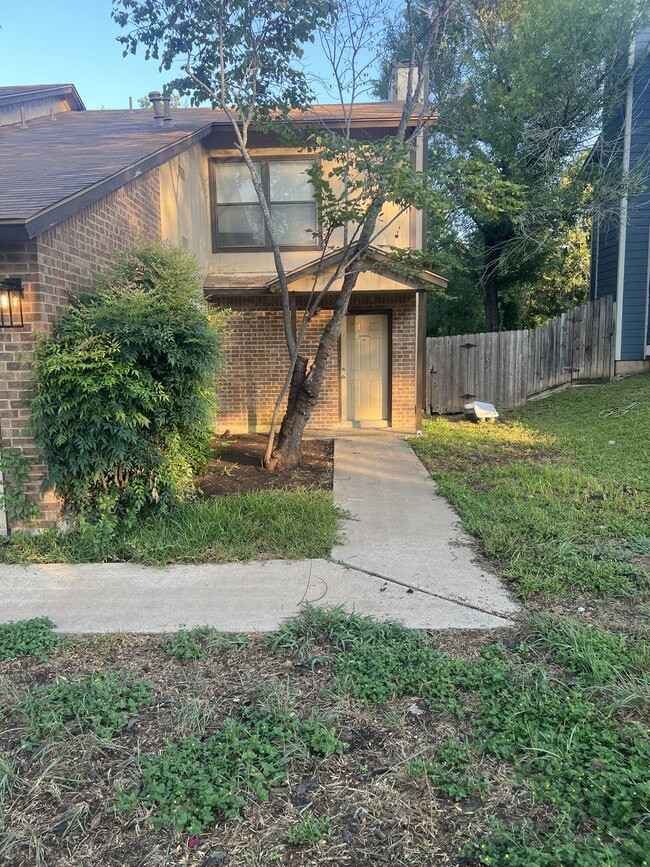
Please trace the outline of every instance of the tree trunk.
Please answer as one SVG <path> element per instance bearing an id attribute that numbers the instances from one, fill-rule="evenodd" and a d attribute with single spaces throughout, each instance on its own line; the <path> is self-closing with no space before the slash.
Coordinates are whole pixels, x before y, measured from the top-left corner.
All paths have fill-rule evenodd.
<path id="1" fill-rule="evenodd" d="M 300 458 L 300 451 L 305 427 L 318 401 L 327 365 L 338 342 L 344 317 L 348 309 L 350 297 L 363 266 L 364 259 L 362 255 L 345 274 L 332 317 L 326 326 L 321 337 L 314 361 L 307 373 L 307 359 L 298 356 L 290 387 L 287 408 L 280 429 L 277 442 L 269 460 L 264 463 L 267 470 L 290 469 L 296 466 Z M 366 234 L 370 236 L 377 219 L 376 214 L 366 228 Z M 367 249 L 367 239 L 363 238 L 364 242 Z M 381 206 L 376 206 L 377 214 Z"/>
<path id="2" fill-rule="evenodd" d="M 298 356 L 292 377 L 286 409 L 275 446 L 270 458 L 265 464 L 265 468 L 272 471 L 280 469 L 291 469 L 298 465 L 304 429 L 319 395 L 312 397 L 306 387 L 307 373 L 307 359 L 302 356 Z"/>
<path id="3" fill-rule="evenodd" d="M 500 328 L 499 299 L 498 283 L 496 273 L 492 273 L 483 280 L 483 291 L 486 328 L 487 332 L 497 332 Z"/>
<path id="4" fill-rule="evenodd" d="M 504 240 L 504 234 L 500 232 L 484 232 L 484 262 L 483 273 L 481 282 L 483 294 L 486 328 L 487 332 L 496 332 L 500 330 L 499 279 L 499 269 Z"/>

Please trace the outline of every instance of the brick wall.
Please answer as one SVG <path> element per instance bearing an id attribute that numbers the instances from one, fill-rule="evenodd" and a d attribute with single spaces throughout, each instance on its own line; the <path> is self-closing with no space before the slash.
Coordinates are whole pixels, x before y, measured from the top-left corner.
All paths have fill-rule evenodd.
<path id="1" fill-rule="evenodd" d="M 69 291 L 92 288 L 94 274 L 107 270 L 116 252 L 130 249 L 142 240 L 157 240 L 161 237 L 158 169 L 154 169 L 40 235 L 37 239 L 25 243 L 0 245 L 0 280 L 18 276 L 23 282 L 25 290 L 23 305 L 25 329 L 0 329 L 0 442 L 3 447 L 20 447 L 26 455 L 35 456 L 33 440 L 23 432 L 30 416 L 25 403 L 30 368 L 23 358 L 33 350 L 35 334 L 48 331 L 66 309 Z M 51 494 L 43 498 L 41 511 L 43 524 L 52 524 L 58 517 L 58 504 Z M 36 465 L 30 487 L 30 494 L 37 497 L 44 467 Z"/>
<path id="2" fill-rule="evenodd" d="M 267 430 L 275 400 L 282 386 L 288 363 L 279 298 L 272 296 L 253 296 L 249 298 L 219 298 L 218 303 L 237 312 L 232 322 L 232 334 L 226 348 L 228 368 L 221 381 L 220 408 L 217 423 L 218 430 L 228 429 L 233 432 Z M 360 311 L 369 312 L 392 311 L 392 399 L 391 414 L 393 428 L 415 429 L 415 396 L 416 308 L 415 294 L 358 293 L 351 298 L 350 312 Z M 339 384 L 340 351 L 337 347 L 327 369 L 320 400 L 308 424 L 313 428 L 332 428 L 340 423 Z M 331 300 L 309 324 L 303 349 L 311 360 L 314 355 L 323 329 L 331 314 Z M 299 297 L 297 304 L 299 322 L 301 306 Z"/>

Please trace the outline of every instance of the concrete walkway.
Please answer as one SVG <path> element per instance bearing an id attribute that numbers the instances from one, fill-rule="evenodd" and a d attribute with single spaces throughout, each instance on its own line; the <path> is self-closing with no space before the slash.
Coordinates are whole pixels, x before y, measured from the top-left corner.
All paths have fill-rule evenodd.
<path id="1" fill-rule="evenodd" d="M 73 633 L 121 631 L 162 632 L 208 623 L 223 631 L 272 631 L 284 619 L 296 614 L 304 601 L 320 605 L 344 605 L 347 609 L 384 618 L 396 618 L 413 627 L 431 629 L 458 628 L 493 628 L 509 625 L 517 609 L 497 579 L 477 562 L 471 541 L 460 529 L 457 517 L 443 498 L 436 497 L 435 487 L 420 462 L 402 440 L 390 435 L 337 439 L 335 446 L 334 500 L 354 516 L 344 526 L 345 541 L 334 549 L 331 560 L 174 566 L 162 569 L 126 564 L 112 564 L 0 566 L 0 623 L 47 614 L 61 631 Z"/>

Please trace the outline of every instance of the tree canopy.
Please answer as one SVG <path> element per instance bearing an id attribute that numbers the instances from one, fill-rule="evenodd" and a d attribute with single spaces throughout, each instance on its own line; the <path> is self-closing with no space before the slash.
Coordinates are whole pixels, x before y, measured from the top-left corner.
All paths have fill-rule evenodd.
<path id="1" fill-rule="evenodd" d="M 621 99 L 627 83 L 625 72 L 631 36 L 641 24 L 648 9 L 636 0 L 456 0 L 451 6 L 429 55 L 430 97 L 441 118 L 430 137 L 430 162 L 440 188 L 449 198 L 449 217 L 455 229 L 456 249 L 463 251 L 459 265 L 482 291 L 487 328 L 516 327 L 525 315 L 525 287 L 536 284 L 571 232 L 575 232 L 576 218 L 601 202 L 607 187 L 590 203 L 585 195 L 594 178 L 579 170 L 604 118 Z M 512 195 L 498 208 L 475 191 L 486 190 L 500 178 L 512 183 Z M 386 44 L 390 56 L 400 56 L 403 46 L 403 26 L 392 30 Z M 442 251 L 449 233 L 442 235 Z M 469 174 L 475 183 L 464 183 Z M 435 235 L 431 247 L 438 250 Z M 381 87 L 386 90 L 386 72 Z"/>
<path id="2" fill-rule="evenodd" d="M 430 1 L 417 5 L 405 0 L 404 8 L 413 12 L 403 36 L 409 45 L 409 77 L 397 126 L 380 139 L 353 134 L 350 121 L 354 110 L 354 100 L 368 74 L 367 52 L 378 42 L 373 30 L 382 27 L 383 10 L 377 0 L 305 0 L 248 2 L 244 0 L 217 0 L 209 3 L 180 0 L 114 0 L 114 18 L 126 31 L 120 39 L 128 53 L 144 48 L 145 56 L 156 58 L 165 70 L 181 63 L 183 74 L 167 85 L 197 103 L 209 99 L 230 121 L 234 146 L 247 167 L 259 201 L 279 283 L 288 360 L 287 375 L 276 402 L 265 463 L 269 469 L 297 464 L 304 428 L 319 398 L 328 362 L 336 348 L 352 292 L 366 267 L 369 253 L 379 233 L 377 223 L 388 202 L 402 212 L 411 207 L 435 207 L 437 191 L 427 174 L 417 172 L 411 154 L 428 115 L 422 70 L 445 6 Z M 293 312 L 280 238 L 260 173 L 251 154 L 250 131 L 273 132 L 286 145 L 322 156 L 309 172 L 319 210 L 319 236 L 324 256 L 334 248 L 344 251 L 336 268 L 319 283 L 320 267 L 300 318 Z M 308 107 L 315 99 L 301 61 L 305 46 L 318 38 L 330 68 L 329 77 L 340 98 L 340 112 L 336 124 L 297 122 L 296 110 Z M 325 325 L 313 358 L 307 357 L 302 346 L 309 322 L 316 316 L 323 299 L 339 280 L 331 319 Z M 288 404 L 274 445 L 275 425 L 285 397 Z"/>

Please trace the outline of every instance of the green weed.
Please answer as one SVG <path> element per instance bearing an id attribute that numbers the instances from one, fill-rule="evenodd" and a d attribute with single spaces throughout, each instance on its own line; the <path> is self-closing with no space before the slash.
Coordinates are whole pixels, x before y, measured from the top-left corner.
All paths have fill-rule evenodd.
<path id="1" fill-rule="evenodd" d="M 347 612 L 343 606 L 327 607 L 318 607 L 306 604 L 299 615 L 286 621 L 270 638 L 272 649 L 299 656 L 318 646 L 326 650 L 345 649 L 354 643 L 376 640 L 389 633 L 405 633 L 409 632 L 402 625 L 394 622 L 379 622 L 375 618 Z"/>
<path id="2" fill-rule="evenodd" d="M 288 829 L 285 833 L 285 839 L 290 845 L 299 846 L 303 845 L 314 846 L 324 840 L 329 840 L 332 834 L 331 821 L 328 816 L 318 817 L 308 814 L 296 825 Z"/>
<path id="3" fill-rule="evenodd" d="M 228 495 L 184 503 L 165 512 L 138 519 L 129 527 L 116 528 L 109 547 L 103 546 L 101 557 L 95 553 L 97 549 L 88 547 L 88 540 L 78 528 L 62 534 L 49 530 L 35 537 L 13 533 L 9 543 L 0 547 L 0 562 L 86 562 L 94 560 L 129 561 L 159 566 L 174 563 L 228 562 L 270 558 L 301 559 L 327 557 L 338 537 L 340 512 L 333 504 L 331 494 L 323 491 L 284 491 L 280 490 Z"/>
<path id="4" fill-rule="evenodd" d="M 117 804 L 119 810 L 135 810 L 141 802 L 153 811 L 153 826 L 158 829 L 169 826 L 176 833 L 198 834 L 213 823 L 216 814 L 235 820 L 249 799 L 267 800 L 270 788 L 283 782 L 291 756 L 312 752 L 325 756 L 342 753 L 346 747 L 333 730 L 316 718 L 301 721 L 286 710 L 270 715 L 256 708 L 244 708 L 240 719 L 227 718 L 220 729 L 207 739 L 201 740 L 193 736 L 168 743 L 162 753 L 140 756 L 140 785 L 130 792 L 118 791 Z"/>
<path id="5" fill-rule="evenodd" d="M 610 632 L 593 626 L 585 625 L 574 619 L 550 614 L 531 614 L 527 620 L 531 636 L 539 646 L 551 651 L 558 663 L 589 685 L 596 687 L 610 695 L 619 703 L 650 706 L 650 644 L 647 640 Z"/>
<path id="6" fill-rule="evenodd" d="M 60 735 L 64 731 L 93 731 L 102 738 L 111 738 L 115 732 L 125 727 L 141 706 L 151 704 L 151 685 L 139 682 L 127 675 L 122 676 L 109 672 L 101 674 L 94 674 L 76 681 L 59 680 L 56 684 L 49 686 L 36 686 L 28 691 L 21 702 L 15 705 L 11 712 L 19 722 L 19 726 L 23 733 L 23 744 L 30 748 L 40 741 Z"/>
<path id="7" fill-rule="evenodd" d="M 582 471 L 597 477 L 617 481 L 621 486 L 628 487 L 647 497 L 650 492 L 650 478 L 645 468 L 650 420 L 650 373 L 644 373 L 626 379 L 592 387 L 568 389 L 541 401 L 535 401 L 509 414 L 511 418 L 533 430 L 537 436 L 550 437 L 556 440 L 562 453 L 572 458 Z M 620 416 L 606 414 L 610 411 L 633 404 L 637 404 L 632 410 Z"/>
<path id="8" fill-rule="evenodd" d="M 215 712 L 210 703 L 202 699 L 188 696 L 183 701 L 175 712 L 175 721 L 178 728 L 182 734 L 192 734 L 202 738 L 215 716 Z"/>
<path id="9" fill-rule="evenodd" d="M 577 853 L 590 850 L 585 829 L 586 822 L 611 846 L 619 847 L 619 853 L 650 851 L 650 835 L 644 823 L 650 803 L 650 779 L 646 770 L 650 759 L 650 740 L 641 728 L 621 728 L 603 715 L 601 707 L 586 696 L 584 692 L 561 681 L 552 681 L 545 670 L 533 666 L 519 667 L 501 664 L 491 671 L 484 671 L 479 690 L 481 702 L 473 721 L 472 734 L 478 748 L 513 766 L 537 802 L 544 803 L 570 836 Z M 513 859 L 512 840 L 497 840 L 487 845 L 487 863 L 500 864 Z M 557 855 L 551 821 L 540 851 Z M 581 860 L 577 859 L 553 863 L 588 865 L 606 863 L 598 860 Z M 548 860 L 524 860 L 531 855 L 527 851 L 524 859 L 512 863 L 551 864 Z M 613 863 L 629 863 L 623 859 Z"/>
<path id="10" fill-rule="evenodd" d="M 155 565 L 174 562 L 217 562 L 271 558 L 296 559 L 327 557 L 338 536 L 339 512 L 333 505 L 330 493 L 321 491 L 303 492 L 266 491 L 247 494 L 216 497 L 190 504 L 168 514 L 161 520 L 151 518 L 138 525 L 126 541 L 123 549 L 125 558 Z"/>
<path id="11" fill-rule="evenodd" d="M 12 659 L 23 656 L 31 655 L 41 662 L 47 658 L 49 651 L 59 643 L 59 636 L 53 632 L 54 624 L 47 616 L 5 624 L 0 624 L 0 659 Z"/>
<path id="12" fill-rule="evenodd" d="M 417 696 L 434 711 L 465 717 L 463 739 L 450 738 L 442 743 L 432 760 L 415 762 L 411 770 L 427 775 L 434 787 L 452 799 L 483 798 L 490 792 L 490 779 L 479 770 L 482 756 L 497 762 L 544 810 L 545 823 L 537 828 L 537 843 L 528 836 L 514 835 L 503 826 L 488 838 L 473 842 L 464 853 L 484 864 L 507 864 L 585 867 L 608 864 L 626 865 L 640 863 L 631 856 L 650 850 L 650 834 L 645 823 L 650 807 L 650 739 L 640 727 L 623 726 L 579 683 L 556 678 L 534 660 L 543 625 L 548 647 L 561 654 L 563 663 L 581 673 L 589 669 L 578 645 L 565 641 L 571 627 L 552 629 L 555 620 L 539 621 L 532 645 L 523 645 L 514 653 L 498 643 L 484 649 L 478 659 L 451 658 L 433 649 L 425 636 L 396 624 L 382 624 L 336 611 L 305 612 L 297 621 L 284 627 L 284 649 L 308 637 L 313 642 L 325 639 L 333 649 L 333 667 L 340 684 L 353 696 L 367 702 L 383 702 L 395 695 Z M 634 673 L 646 664 L 645 647 L 606 636 L 600 654 L 601 671 Z M 591 650 L 597 652 L 599 637 L 579 634 L 583 644 L 589 637 Z M 564 860 L 556 860 L 560 850 Z"/>
<path id="13" fill-rule="evenodd" d="M 200 661 L 206 659 L 210 652 L 217 647 L 234 647 L 240 650 L 249 644 L 249 640 L 244 636 L 234 635 L 230 636 L 222 634 L 212 627 L 206 626 L 200 626 L 189 630 L 181 627 L 176 634 L 162 642 L 163 649 L 171 657 L 180 661 Z"/>
<path id="14" fill-rule="evenodd" d="M 463 711 L 462 697 L 455 688 L 453 678 L 462 671 L 464 664 L 462 660 L 453 660 L 433 650 L 426 636 L 393 621 L 380 622 L 373 618 L 345 612 L 342 607 L 322 608 L 306 606 L 298 617 L 286 623 L 270 640 L 274 649 L 297 654 L 316 647 L 329 651 L 336 650 L 343 651 L 336 656 L 334 666 L 339 685 L 355 697 L 370 702 L 384 702 L 393 696 L 405 694 L 423 697 L 433 705 L 461 715 Z"/>
<path id="15" fill-rule="evenodd" d="M 491 827 L 491 835 L 474 839 L 462 848 L 461 854 L 480 864 L 498 867 L 505 865 L 512 867 L 584 867 L 642 867 L 649 863 L 646 857 L 647 850 L 640 849 L 638 841 L 624 838 L 616 841 L 606 838 L 597 833 L 584 833 L 576 838 L 573 834 L 573 827 L 564 823 L 561 817 L 555 817 L 542 832 L 531 822 L 526 820 L 516 825 L 493 819 L 489 823 Z"/>
<path id="16" fill-rule="evenodd" d="M 479 773 L 477 767 L 479 757 L 476 747 L 466 741 L 458 741 L 449 735 L 437 750 L 432 761 L 417 760 L 411 764 L 411 771 L 416 774 L 426 774 L 433 787 L 458 802 L 468 798 L 481 798 L 490 792 L 490 780 Z"/>
<path id="17" fill-rule="evenodd" d="M 419 696 L 430 706 L 461 716 L 464 712 L 464 697 L 457 685 L 465 665 L 461 660 L 452 659 L 433 650 L 423 635 L 405 630 L 371 642 L 358 642 L 338 657 L 335 663 L 335 670 L 344 688 L 357 698 L 371 702 L 384 702 L 396 695 Z"/>
<path id="18" fill-rule="evenodd" d="M 21 786 L 21 781 L 16 769 L 16 765 L 15 761 L 0 757 L 0 827 L 2 827 L 2 822 L 11 804 L 15 798 L 17 789 Z"/>
<path id="19" fill-rule="evenodd" d="M 567 593 L 575 590 L 607 595 L 639 595 L 650 590 L 650 573 L 641 560 L 647 548 L 647 528 L 650 517 L 650 478 L 644 463 L 650 424 L 650 376 L 644 375 L 596 388 L 570 390 L 531 404 L 511 415 L 508 423 L 490 426 L 441 419 L 425 424 L 424 435 L 410 442 L 437 482 L 439 493 L 447 497 L 460 514 L 467 529 L 480 540 L 485 551 L 500 571 L 514 582 L 522 595 Z M 636 409 L 620 417 L 604 415 L 608 408 L 636 403 Z"/>

